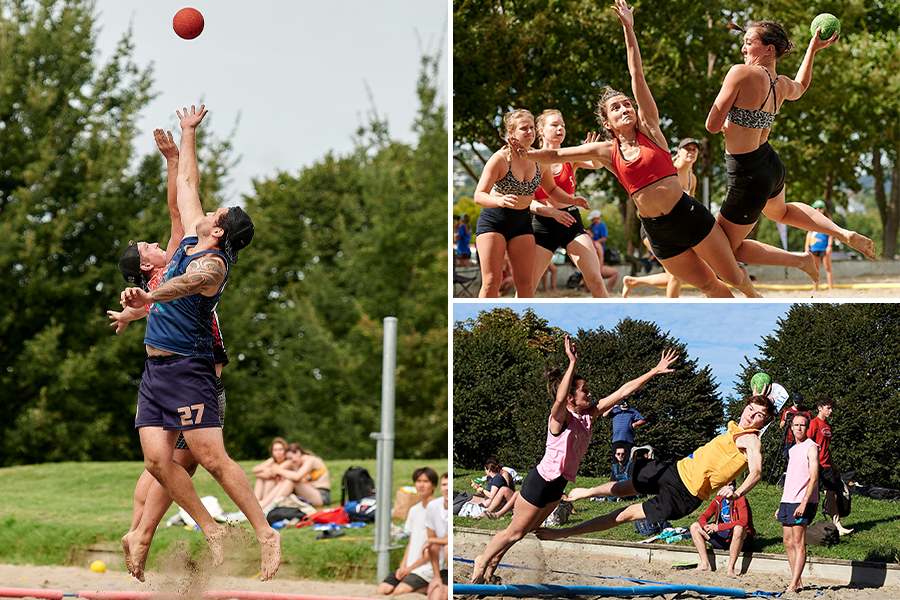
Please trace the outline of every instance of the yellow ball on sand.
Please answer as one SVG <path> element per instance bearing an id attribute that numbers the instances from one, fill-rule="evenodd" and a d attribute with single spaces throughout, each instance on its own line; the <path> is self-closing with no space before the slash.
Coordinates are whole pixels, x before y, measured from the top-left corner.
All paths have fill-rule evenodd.
<path id="1" fill-rule="evenodd" d="M 102 573 L 106 571 L 106 565 L 103 561 L 95 560 L 90 564 L 90 571 L 98 573 Z"/>

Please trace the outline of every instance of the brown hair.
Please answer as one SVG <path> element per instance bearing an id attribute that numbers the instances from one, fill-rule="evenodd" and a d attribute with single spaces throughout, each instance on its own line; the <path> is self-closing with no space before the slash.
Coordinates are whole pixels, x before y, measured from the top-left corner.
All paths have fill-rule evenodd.
<path id="1" fill-rule="evenodd" d="M 766 419 L 762 426 L 764 426 L 771 422 L 774 418 L 777 412 L 774 402 L 767 396 L 756 394 L 745 398 L 745 408 L 750 405 L 753 404 L 764 408 L 766 412 Z"/>
<path id="2" fill-rule="evenodd" d="M 562 381 L 564 373 L 559 367 L 551 367 L 545 374 L 547 378 L 547 389 L 552 399 L 556 399 L 557 392 Z M 573 395 L 577 387 L 577 383 L 585 379 L 576 373 L 573 376 L 571 385 L 567 395 L 569 396 Z"/>
<path id="3" fill-rule="evenodd" d="M 605 139 L 610 140 L 614 137 L 611 131 L 604 126 L 604 122 L 607 121 L 606 103 L 610 99 L 617 96 L 625 96 L 633 104 L 637 105 L 630 96 L 607 85 L 603 89 L 599 100 L 594 110 L 599 125 L 603 128 Z"/>
<path id="4" fill-rule="evenodd" d="M 765 45 L 774 45 L 776 53 L 776 60 L 780 59 L 786 54 L 790 53 L 794 47 L 794 43 L 788 39 L 788 35 L 785 29 L 780 23 L 771 20 L 755 21 L 749 25 L 746 30 L 742 28 L 734 23 L 728 23 L 727 28 L 745 33 L 749 30 L 756 29 L 761 42 Z"/>
<path id="5" fill-rule="evenodd" d="M 510 131 L 513 127 L 516 119 L 523 117 L 528 117 L 534 122 L 534 117 L 532 113 L 526 109 L 522 108 L 518 108 L 507 112 L 503 116 L 503 124 L 504 128 L 501 137 L 505 142 Z"/>
<path id="6" fill-rule="evenodd" d="M 484 464 L 484 469 L 492 473 L 498 473 L 500 470 L 500 466 L 497 460 L 493 458 L 488 458 Z"/>
<path id="7" fill-rule="evenodd" d="M 810 418 L 808 414 L 804 412 L 797 412 L 799 413 L 794 413 L 792 417 L 791 418 L 793 424 L 793 420 L 796 420 L 796 418 L 800 417 L 805 418 L 808 426 L 810 422 Z"/>
<path id="8" fill-rule="evenodd" d="M 286 451 L 288 444 L 286 440 L 280 437 L 275 437 L 272 441 L 269 448 L 269 452 L 271 457 L 274 445 L 280 443 Z"/>
<path id="9" fill-rule="evenodd" d="M 546 121 L 553 115 L 557 115 L 564 120 L 561 111 L 557 109 L 546 109 L 536 118 L 536 127 L 539 145 L 539 147 L 543 147 L 543 141 L 541 132 Z"/>
<path id="10" fill-rule="evenodd" d="M 292 443 L 287 446 L 287 452 L 295 453 L 299 453 L 305 455 L 315 456 L 315 454 L 305 449 L 297 443 Z"/>
<path id="11" fill-rule="evenodd" d="M 817 407 L 821 407 L 826 406 L 830 407 L 833 409 L 836 403 L 836 401 L 826 396 L 821 396 L 817 403 Z"/>
<path id="12" fill-rule="evenodd" d="M 437 487 L 438 483 L 438 478 L 437 474 L 434 470 L 429 467 L 424 467 L 415 470 L 412 479 L 414 484 L 423 473 L 427 476 L 433 485 L 433 486 Z"/>

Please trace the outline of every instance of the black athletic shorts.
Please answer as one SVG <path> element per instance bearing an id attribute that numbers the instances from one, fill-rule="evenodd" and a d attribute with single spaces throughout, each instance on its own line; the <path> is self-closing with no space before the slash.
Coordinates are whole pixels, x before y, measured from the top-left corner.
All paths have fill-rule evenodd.
<path id="1" fill-rule="evenodd" d="M 550 504 L 560 500 L 568 482 L 561 476 L 551 482 L 546 481 L 540 474 L 535 467 L 529 472 L 524 481 L 520 490 L 520 495 L 529 503 L 539 508 L 543 508 Z"/>
<path id="2" fill-rule="evenodd" d="M 679 201 L 668 214 L 652 218 L 641 217 L 641 221 L 649 239 L 652 250 L 658 259 L 665 259 L 675 257 L 703 241 L 709 234 L 715 226 L 716 220 L 705 206 L 687 193 L 683 193 Z"/>
<path id="3" fill-rule="evenodd" d="M 486 233 L 493 232 L 502 234 L 507 242 L 516 237 L 524 235 L 533 235 L 532 222 L 532 213 L 527 209 L 514 209 L 502 207 L 488 207 L 481 211 L 476 227 L 476 236 Z"/>
<path id="4" fill-rule="evenodd" d="M 427 588 L 429 582 L 418 575 L 410 573 L 401 581 L 416 590 L 423 588 Z M 396 578 L 396 571 L 389 574 L 383 581 L 383 582 L 395 587 L 402 582 Z"/>
<path id="5" fill-rule="evenodd" d="M 819 257 L 823 257 L 827 254 L 825 250 L 812 250 L 810 251 L 813 256 Z"/>
<path id="6" fill-rule="evenodd" d="M 726 196 L 719 214 L 732 223 L 743 225 L 753 224 L 758 220 L 769 199 L 776 197 L 784 189 L 786 170 L 777 154 L 767 141 L 753 152 L 736 155 L 725 154 L 728 183 Z"/>
<path id="7" fill-rule="evenodd" d="M 586 233 L 578 207 L 570 206 L 563 210 L 576 220 L 571 226 L 564 226 L 552 217 L 540 216 L 535 215 L 532 224 L 536 244 L 553 252 L 559 247 L 565 248 L 578 236 Z"/>
<path id="8" fill-rule="evenodd" d="M 819 480 L 821 483 L 821 487 L 828 491 L 843 493 L 843 484 L 841 478 L 831 466 L 826 467 L 820 467 L 819 472 Z"/>
<path id="9" fill-rule="evenodd" d="M 647 520 L 652 523 L 683 518 L 691 513 L 701 506 L 703 500 L 691 494 L 682 481 L 677 469 L 674 465 L 653 459 L 640 459 L 635 461 L 632 478 L 635 490 L 641 494 L 656 496 L 641 504 Z"/>

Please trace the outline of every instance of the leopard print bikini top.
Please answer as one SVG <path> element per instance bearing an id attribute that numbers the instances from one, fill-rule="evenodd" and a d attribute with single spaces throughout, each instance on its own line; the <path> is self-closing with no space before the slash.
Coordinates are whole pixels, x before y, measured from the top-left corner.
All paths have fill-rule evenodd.
<path id="1" fill-rule="evenodd" d="M 540 187 L 541 181 L 540 166 L 535 162 L 536 172 L 535 176 L 532 180 L 523 182 L 516 179 L 513 175 L 511 169 L 511 157 L 507 156 L 508 170 L 505 176 L 494 184 L 492 190 L 497 193 L 504 195 L 511 194 L 519 196 L 530 196 L 535 194 Z"/>
<path id="2" fill-rule="evenodd" d="M 769 91 L 759 110 L 748 110 L 732 106 L 725 119 L 741 126 L 753 129 L 766 129 L 771 128 L 777 113 L 769 113 L 762 110 L 771 94 L 774 100 L 776 109 L 778 105 L 775 90 L 775 86 L 780 76 L 777 76 L 773 81 L 767 69 L 760 67 L 764 69 L 770 81 L 770 87 Z"/>

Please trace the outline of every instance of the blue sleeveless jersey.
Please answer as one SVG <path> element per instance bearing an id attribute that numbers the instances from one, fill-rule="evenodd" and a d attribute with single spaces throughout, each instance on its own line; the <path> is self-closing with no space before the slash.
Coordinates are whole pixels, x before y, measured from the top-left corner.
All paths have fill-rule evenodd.
<path id="1" fill-rule="evenodd" d="M 826 234 L 815 232 L 813 232 L 812 239 L 810 246 L 810 251 L 827 251 L 829 243 L 829 236 Z"/>
<path id="2" fill-rule="evenodd" d="M 199 293 L 168 302 L 156 302 L 151 305 L 144 341 L 145 345 L 185 356 L 213 357 L 214 323 L 214 311 L 227 281 L 230 264 L 225 255 L 217 250 L 202 251 L 191 255 L 186 254 L 186 249 L 197 244 L 198 238 L 193 236 L 184 238 L 176 252 L 165 268 L 162 285 L 172 278 L 185 274 L 189 263 L 198 257 L 211 254 L 219 256 L 224 260 L 226 267 L 225 280 L 215 296 L 209 297 Z"/>

